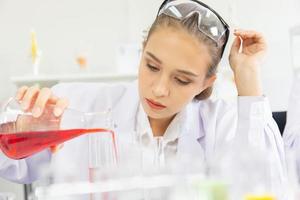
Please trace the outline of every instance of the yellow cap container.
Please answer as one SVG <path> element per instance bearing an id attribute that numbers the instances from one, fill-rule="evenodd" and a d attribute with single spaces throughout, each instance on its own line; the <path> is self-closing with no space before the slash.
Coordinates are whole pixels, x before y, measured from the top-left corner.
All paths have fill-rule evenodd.
<path id="1" fill-rule="evenodd" d="M 245 200 L 276 200 L 276 198 L 274 196 L 270 195 L 247 195 L 245 198 Z"/>

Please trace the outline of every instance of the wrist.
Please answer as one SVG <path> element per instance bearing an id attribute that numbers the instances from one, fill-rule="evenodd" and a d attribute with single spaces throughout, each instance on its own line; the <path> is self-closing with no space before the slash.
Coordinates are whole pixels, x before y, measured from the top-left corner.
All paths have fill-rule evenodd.
<path id="1" fill-rule="evenodd" d="M 249 69 L 250 68 L 247 69 L 237 70 L 234 72 L 235 80 L 236 85 L 239 97 L 240 96 L 262 96 L 263 94 L 262 90 L 262 86 L 260 77 L 260 73 L 258 69 L 257 71 L 257 68 L 253 68 Z"/>

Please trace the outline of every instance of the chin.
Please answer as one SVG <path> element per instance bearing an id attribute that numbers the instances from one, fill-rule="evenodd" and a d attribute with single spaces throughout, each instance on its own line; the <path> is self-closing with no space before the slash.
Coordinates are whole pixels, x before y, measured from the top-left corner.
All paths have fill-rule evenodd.
<path id="1" fill-rule="evenodd" d="M 143 101 L 142 105 L 145 112 L 147 116 L 153 119 L 160 119 L 165 118 L 165 113 L 162 113 L 162 111 L 155 111 L 148 107 L 148 105 L 144 102 Z"/>
<path id="2" fill-rule="evenodd" d="M 150 108 L 147 107 L 147 104 L 145 108 L 145 105 L 143 105 L 144 110 L 147 116 L 152 119 L 164 119 L 169 118 L 175 115 L 168 114 L 165 110 L 164 112 L 154 111 Z"/>
<path id="3" fill-rule="evenodd" d="M 156 113 L 154 113 L 150 111 L 149 112 L 145 111 L 148 117 L 152 118 L 153 119 L 161 119 L 166 118 L 160 114 Z"/>

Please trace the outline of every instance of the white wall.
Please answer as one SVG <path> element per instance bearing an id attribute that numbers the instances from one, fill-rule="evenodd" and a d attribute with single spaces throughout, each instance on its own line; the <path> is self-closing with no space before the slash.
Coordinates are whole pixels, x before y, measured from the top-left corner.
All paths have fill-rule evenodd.
<path id="1" fill-rule="evenodd" d="M 15 75 L 23 75 L 31 73 L 29 54 L 30 36 L 30 31 L 33 27 L 37 33 L 38 43 L 43 52 L 41 66 L 41 73 L 60 73 L 77 72 L 78 68 L 74 60 L 76 50 L 82 45 L 89 49 L 90 72 L 111 72 L 116 70 L 116 51 L 118 44 L 132 42 L 136 43 L 142 41 L 142 31 L 148 29 L 155 16 L 161 0 L 117 0 L 113 1 L 95 0 L 78 1 L 66 0 L 28 0 L 24 1 L 14 0 L 0 0 L 0 65 L 1 69 L 0 78 L 0 85 L 5 86 L 0 89 L 0 101 L 15 93 L 15 88 L 9 81 L 9 77 Z M 291 71 L 289 45 L 288 28 L 298 20 L 300 8 L 299 0 L 254 0 L 250 1 L 240 0 L 229 0 L 225 1 L 213 0 L 205 1 L 219 11 L 232 26 L 259 30 L 265 34 L 269 42 L 269 53 L 263 71 L 263 80 L 265 88 L 265 92 L 269 97 L 274 110 L 286 109 L 288 95 L 291 82 Z M 221 65 L 225 67 L 229 64 L 224 61 Z"/>
<path id="2" fill-rule="evenodd" d="M 84 43 L 89 47 L 89 62 L 92 67 L 91 71 L 95 70 L 108 71 L 113 71 L 115 63 L 114 54 L 117 44 L 126 41 L 128 37 L 128 9 L 127 2 L 123 0 L 117 0 L 112 3 L 108 3 L 104 1 L 93 0 L 85 1 L 59 0 L 28 0 L 24 1 L 12 0 L 5 0 L 1 2 L 0 15 L 0 30 L 1 34 L 0 41 L 0 51 L 1 85 L 8 85 L 8 76 L 15 75 L 29 74 L 31 70 L 29 55 L 30 41 L 30 31 L 33 27 L 37 34 L 38 44 L 42 50 L 41 73 L 60 73 L 75 72 L 78 68 L 75 63 L 75 57 L 76 49 Z M 13 93 L 3 88 L 1 90 L 1 98 Z M 8 89 L 14 89 L 10 84 Z"/>

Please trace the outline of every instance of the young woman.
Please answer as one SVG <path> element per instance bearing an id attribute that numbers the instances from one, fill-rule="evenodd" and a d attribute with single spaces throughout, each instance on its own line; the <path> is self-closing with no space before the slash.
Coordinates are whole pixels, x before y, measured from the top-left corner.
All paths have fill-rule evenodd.
<path id="1" fill-rule="evenodd" d="M 235 76 L 235 80 L 238 92 L 238 105 L 229 105 L 220 100 L 214 101 L 208 99 L 211 93 L 216 76 L 217 67 L 222 57 L 229 35 L 229 28 L 223 19 L 212 9 L 201 2 L 194 0 L 167 0 L 163 3 L 143 45 L 143 51 L 139 68 L 138 81 L 130 84 L 105 85 L 85 84 L 60 84 L 51 89 L 46 88 L 40 89 L 36 87 L 23 87 L 19 89 L 17 96 L 24 110 L 32 110 L 35 117 L 39 117 L 47 104 L 55 104 L 54 115 L 61 116 L 67 107 L 86 112 L 101 110 L 103 106 L 102 99 L 109 99 L 112 106 L 112 116 L 117 126 L 116 131 L 117 135 L 119 130 L 136 131 L 145 141 L 157 136 L 163 136 L 166 158 L 174 158 L 181 155 L 190 156 L 195 159 L 205 160 L 211 158 L 229 142 L 239 137 L 247 140 L 253 134 L 250 130 L 256 123 L 263 124 L 263 131 L 255 136 L 256 140 L 248 141 L 260 144 L 269 149 L 275 159 L 272 167 L 275 175 L 273 179 L 280 183 L 284 178 L 284 158 L 283 145 L 279 131 L 272 117 L 267 99 L 263 94 L 260 77 L 260 65 L 266 51 L 267 47 L 264 37 L 256 31 L 242 30 L 234 30 L 235 39 L 232 45 L 229 58 L 230 64 Z M 77 140 L 72 140 L 54 154 L 49 151 L 45 151 L 29 158 L 17 161 L 8 159 L 2 154 L 0 158 L 0 172 L 1 176 L 14 181 L 23 182 L 31 182 L 37 178 L 37 170 L 42 164 L 49 163 L 51 159 L 61 159 L 62 163 L 67 157 L 68 163 L 76 163 L 76 167 L 83 172 L 87 171 L 87 139 L 82 137 Z M 88 177 L 87 173 L 82 175 Z"/>

